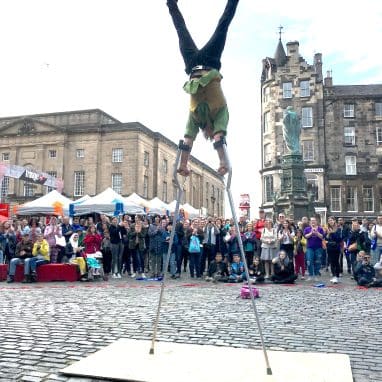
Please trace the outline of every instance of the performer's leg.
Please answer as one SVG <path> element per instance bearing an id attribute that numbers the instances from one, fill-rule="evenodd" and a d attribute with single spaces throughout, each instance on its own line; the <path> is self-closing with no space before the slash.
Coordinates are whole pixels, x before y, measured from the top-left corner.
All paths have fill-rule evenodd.
<path id="1" fill-rule="evenodd" d="M 218 133 L 214 135 L 214 147 L 217 151 L 220 162 L 219 168 L 218 169 L 218 173 L 221 175 L 225 175 L 229 170 L 229 164 L 225 154 L 225 149 L 224 151 L 223 145 L 226 144 L 223 131 Z"/>
<path id="2" fill-rule="evenodd" d="M 168 0 L 167 3 L 168 8 L 178 35 L 179 43 L 180 50 L 184 61 L 186 66 L 186 70 L 187 74 L 190 74 L 187 69 L 188 67 L 190 70 L 193 64 L 193 59 L 194 55 L 198 52 L 198 50 L 188 30 L 183 17 L 179 9 L 177 4 L 177 0 Z"/>
<path id="3" fill-rule="evenodd" d="M 202 56 L 203 55 L 207 54 L 208 56 L 216 58 L 220 61 L 221 56 L 225 45 L 228 28 L 234 16 L 239 0 L 228 0 L 227 4 L 214 33 L 210 39 L 200 51 Z"/>
<path id="4" fill-rule="evenodd" d="M 194 139 L 186 136 L 182 145 L 178 146 L 181 151 L 181 155 L 179 167 L 177 170 L 178 173 L 184 176 L 188 176 L 190 173 L 190 171 L 188 167 L 188 162 L 193 144 Z"/>

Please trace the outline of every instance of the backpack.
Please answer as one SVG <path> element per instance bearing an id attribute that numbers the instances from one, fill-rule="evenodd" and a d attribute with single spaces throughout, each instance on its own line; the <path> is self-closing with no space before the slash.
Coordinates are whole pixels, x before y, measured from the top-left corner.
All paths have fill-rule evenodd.
<path id="1" fill-rule="evenodd" d="M 193 235 L 190 238 L 190 242 L 188 250 L 191 253 L 200 253 L 200 241 L 197 236 Z"/>
<path id="2" fill-rule="evenodd" d="M 241 288 L 240 293 L 240 297 L 243 299 L 251 299 L 249 287 L 248 285 L 243 285 Z M 260 296 L 259 291 L 256 287 L 252 286 L 251 287 L 254 298 L 259 298 Z"/>

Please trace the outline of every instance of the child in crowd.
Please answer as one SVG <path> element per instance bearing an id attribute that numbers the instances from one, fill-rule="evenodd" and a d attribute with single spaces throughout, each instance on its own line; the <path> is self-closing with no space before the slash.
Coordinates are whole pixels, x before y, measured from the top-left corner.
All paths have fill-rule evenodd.
<path id="1" fill-rule="evenodd" d="M 241 282 L 245 280 L 246 280 L 246 275 L 244 269 L 244 263 L 242 262 L 240 258 L 240 254 L 236 253 L 234 254 L 233 255 L 233 261 L 231 265 L 229 279 L 230 282 Z"/>
<path id="2" fill-rule="evenodd" d="M 272 260 L 274 267 L 274 273 L 271 278 L 275 284 L 290 284 L 294 283 L 298 276 L 294 274 L 293 263 L 289 258 L 284 250 L 281 250 L 276 258 Z"/>
<path id="3" fill-rule="evenodd" d="M 303 235 L 303 233 L 301 229 L 296 230 L 296 235 L 294 238 L 294 252 L 295 270 L 295 274 L 298 276 L 301 270 L 301 279 L 304 280 L 305 278 L 305 260 L 306 244 L 306 240 Z"/>
<path id="4" fill-rule="evenodd" d="M 172 229 L 172 222 L 169 222 L 166 227 L 166 228 L 162 233 L 162 259 L 163 257 L 162 265 L 162 269 L 163 275 L 167 270 L 163 268 L 166 266 L 169 246 L 171 233 Z M 174 235 L 171 252 L 170 254 L 169 265 L 172 280 L 176 278 L 176 250 L 178 243 L 178 237 L 175 231 Z"/>
<path id="5" fill-rule="evenodd" d="M 221 253 L 217 252 L 215 256 L 215 260 L 212 261 L 209 266 L 208 271 L 208 275 L 205 280 L 207 281 L 218 282 L 227 282 L 228 280 L 228 276 L 229 276 L 227 264 L 223 261 L 223 257 Z"/>
<path id="6" fill-rule="evenodd" d="M 265 271 L 264 264 L 263 264 L 258 256 L 255 256 L 252 263 L 249 268 L 249 273 L 251 280 L 253 283 L 257 283 L 264 282 L 265 280 Z"/>

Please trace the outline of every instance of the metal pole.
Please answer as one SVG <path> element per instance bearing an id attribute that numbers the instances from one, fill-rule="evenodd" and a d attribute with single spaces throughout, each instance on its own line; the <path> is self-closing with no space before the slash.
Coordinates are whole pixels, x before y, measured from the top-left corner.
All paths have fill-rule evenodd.
<path id="1" fill-rule="evenodd" d="M 164 293 L 166 276 L 166 271 L 167 271 L 171 254 L 173 242 L 175 234 L 175 229 L 179 214 L 180 201 L 182 200 L 183 194 L 183 188 L 180 183 L 178 179 L 178 175 L 177 171 L 181 153 L 181 149 L 178 149 L 173 172 L 173 179 L 175 183 L 177 190 L 176 206 L 173 217 L 172 227 L 166 261 L 163 265 L 164 269 L 163 276 L 161 283 L 159 299 L 157 308 L 156 317 L 154 322 L 152 338 L 149 354 L 154 354 L 154 351 L 157 334 L 159 320 L 161 307 Z M 184 141 L 180 141 L 180 147 L 183 142 Z"/>
<path id="2" fill-rule="evenodd" d="M 240 231 L 237 218 L 231 190 L 231 186 L 232 170 L 231 164 L 229 160 L 226 144 L 224 142 L 223 147 L 224 151 L 229 170 L 228 177 L 226 185 L 226 189 L 230 205 L 233 220 L 235 225 L 237 237 L 242 259 L 249 288 L 250 296 L 255 316 L 263 351 L 264 356 L 266 364 L 266 368 L 267 375 L 272 375 L 272 371 L 270 366 L 263 335 L 260 323 L 259 315 L 257 309 L 255 299 L 249 280 L 249 271 L 243 247 L 243 243 L 241 238 Z"/>

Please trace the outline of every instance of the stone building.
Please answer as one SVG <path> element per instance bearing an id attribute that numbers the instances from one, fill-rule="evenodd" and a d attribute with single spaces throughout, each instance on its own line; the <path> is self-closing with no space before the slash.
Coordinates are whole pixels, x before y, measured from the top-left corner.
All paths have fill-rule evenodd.
<path id="1" fill-rule="evenodd" d="M 330 72 L 324 79 L 322 73 L 322 54 L 318 53 L 314 55 L 313 64 L 309 64 L 299 53 L 299 43 L 295 41 L 286 44 L 286 53 L 280 38 L 274 57 L 264 59 L 261 81 L 262 99 L 262 166 L 261 171 L 263 194 L 263 206 L 270 214 L 280 193 L 281 159 L 286 150 L 282 133 L 283 116 L 287 106 L 292 106 L 300 114 L 302 129 L 300 139 L 309 196 L 317 213 L 324 219 L 331 214 L 349 219 L 353 216 L 362 216 L 375 217 L 382 209 L 382 85 L 360 85 L 334 86 Z"/>
<path id="2" fill-rule="evenodd" d="M 138 122 L 122 123 L 101 110 L 100 109 L 0 118 L 0 143 L 1 161 L 5 164 L 24 166 L 63 179 L 64 183 L 63 193 L 70 198 L 77 199 L 85 194 L 94 195 L 109 187 L 125 196 L 135 192 L 145 198 L 150 199 L 156 196 L 166 202 L 170 202 L 177 196 L 172 180 L 173 169 L 178 145 L 161 134 L 153 131 Z M 184 188 L 184 200 L 196 208 L 206 208 L 209 214 L 224 215 L 224 183 L 218 173 L 192 156 L 189 164 L 193 174 L 186 180 Z M 46 187 L 6 177 L 2 183 L 1 191 L 2 201 L 21 202 L 35 198 L 51 190 Z"/>

